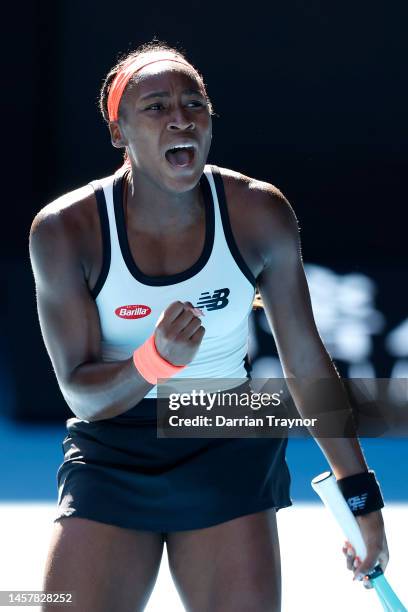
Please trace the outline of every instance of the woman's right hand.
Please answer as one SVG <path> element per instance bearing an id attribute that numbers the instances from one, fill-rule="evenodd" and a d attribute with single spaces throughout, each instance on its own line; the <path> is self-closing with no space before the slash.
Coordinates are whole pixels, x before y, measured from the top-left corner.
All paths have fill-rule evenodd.
<path id="1" fill-rule="evenodd" d="M 346 541 L 342 549 L 347 561 L 347 568 L 353 571 L 354 575 L 353 580 L 357 579 L 362 580 L 365 588 L 373 588 L 372 584 L 369 579 L 364 577 L 379 563 L 384 573 L 389 561 L 389 554 L 386 536 L 384 529 L 384 522 L 381 511 L 382 510 L 378 510 L 356 517 L 367 551 L 365 559 L 361 560 L 356 554 L 355 550 L 351 544 Z"/>
<path id="2" fill-rule="evenodd" d="M 185 302 L 177 301 L 170 304 L 164 311 L 156 323 L 155 338 L 156 349 L 163 358 L 174 365 L 186 365 L 190 363 L 197 353 L 205 333 L 205 329 L 201 324 L 201 320 L 199 316 L 205 314 L 199 309 L 194 307 L 191 302 Z"/>

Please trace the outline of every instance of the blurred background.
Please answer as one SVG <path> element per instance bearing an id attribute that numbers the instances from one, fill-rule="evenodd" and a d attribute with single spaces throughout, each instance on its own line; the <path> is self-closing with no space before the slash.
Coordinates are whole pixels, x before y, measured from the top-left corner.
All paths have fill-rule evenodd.
<path id="1" fill-rule="evenodd" d="M 7 226 L 0 243 L 4 298 L 1 303 L 3 327 L 0 343 L 0 415 L 16 422 L 62 424 L 72 415 L 60 392 L 42 340 L 36 310 L 34 283 L 28 254 L 28 234 L 33 217 L 46 203 L 94 179 L 111 174 L 121 165 L 121 152 L 113 148 L 96 102 L 103 79 L 120 54 L 156 37 L 183 50 L 203 75 L 216 113 L 209 162 L 273 183 L 286 195 L 296 212 L 300 226 L 304 263 L 319 331 L 341 375 L 354 378 L 408 378 L 407 242 L 406 231 L 408 132 L 407 38 L 404 32 L 408 11 L 405 3 L 362 2 L 343 6 L 316 1 L 257 4 L 243 12 L 197 0 L 185 6 L 172 6 L 160 1 L 140 6 L 126 1 L 114 17 L 109 3 L 52 2 L 45 0 L 28 5 L 22 18 L 18 4 L 12 7 L 9 54 L 5 72 L 13 86 L 4 98 L 6 141 L 10 148 L 5 203 Z M 273 338 L 262 310 L 252 314 L 250 351 L 254 377 L 282 376 Z"/>
<path id="2" fill-rule="evenodd" d="M 104 0 L 93 2 L 41 0 L 22 7 L 18 2 L 10 4 L 5 60 L 4 137 L 8 166 L 3 188 L 3 232 L 0 248 L 4 296 L 0 304 L 3 328 L 0 340 L 0 446 L 3 462 L 0 478 L 1 502 L 56 502 L 56 470 L 61 460 L 65 420 L 72 415 L 60 393 L 41 336 L 36 310 L 34 283 L 28 255 L 28 234 L 33 217 L 46 203 L 90 181 L 113 173 L 121 164 L 121 153 L 111 147 L 108 131 L 96 106 L 102 80 L 120 55 L 156 37 L 187 52 L 187 57 L 202 73 L 215 110 L 213 142 L 208 161 L 274 184 L 289 198 L 299 220 L 304 261 L 318 329 L 342 377 L 408 378 L 407 229 L 408 92 L 406 62 L 408 47 L 406 33 L 408 10 L 405 1 L 330 3 L 315 0 L 256 3 L 242 6 L 194 0 L 188 3 L 137 3 L 124 1 L 117 8 Z M 362 440 L 368 462 L 376 469 L 387 500 L 407 505 L 408 455 L 406 439 Z M 328 466 L 313 440 L 290 440 L 287 459 L 293 475 L 292 495 L 295 502 L 316 501 L 309 479 Z M 272 336 L 262 310 L 250 316 L 253 377 L 281 376 Z"/>

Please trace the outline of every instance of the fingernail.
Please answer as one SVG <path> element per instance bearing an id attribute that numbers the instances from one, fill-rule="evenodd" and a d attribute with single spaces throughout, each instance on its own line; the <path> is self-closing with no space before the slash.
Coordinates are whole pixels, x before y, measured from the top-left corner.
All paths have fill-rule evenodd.
<path id="1" fill-rule="evenodd" d="M 361 581 L 363 578 L 363 574 L 361 573 L 359 573 L 352 579 L 355 580 Z"/>

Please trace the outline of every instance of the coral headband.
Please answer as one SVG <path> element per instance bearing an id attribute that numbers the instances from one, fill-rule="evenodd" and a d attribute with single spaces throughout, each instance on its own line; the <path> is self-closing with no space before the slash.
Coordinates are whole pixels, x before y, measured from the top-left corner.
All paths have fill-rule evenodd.
<path id="1" fill-rule="evenodd" d="M 131 57 L 121 68 L 116 75 L 110 87 L 107 104 L 109 121 L 118 121 L 118 111 L 121 98 L 126 87 L 131 77 L 145 67 L 151 64 L 162 61 L 172 61 L 184 64 L 190 68 L 193 68 L 189 63 L 181 59 L 175 58 L 173 54 L 168 56 L 146 62 L 140 59 L 140 57 Z"/>

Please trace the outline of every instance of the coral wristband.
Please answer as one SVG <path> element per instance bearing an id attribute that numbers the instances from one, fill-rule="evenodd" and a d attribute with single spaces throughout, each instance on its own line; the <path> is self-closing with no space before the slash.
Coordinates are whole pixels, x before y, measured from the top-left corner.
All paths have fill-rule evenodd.
<path id="1" fill-rule="evenodd" d="M 187 366 L 180 366 L 173 365 L 162 357 L 157 350 L 154 339 L 154 333 L 139 347 L 133 352 L 133 361 L 136 368 L 144 379 L 145 378 L 149 383 L 156 385 L 158 379 L 169 379 Z"/>

